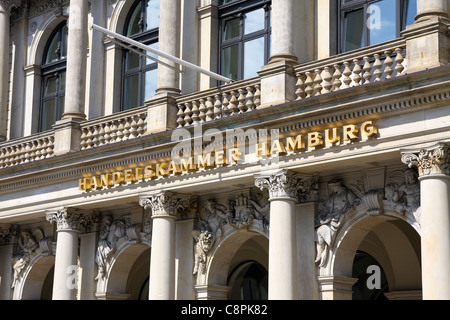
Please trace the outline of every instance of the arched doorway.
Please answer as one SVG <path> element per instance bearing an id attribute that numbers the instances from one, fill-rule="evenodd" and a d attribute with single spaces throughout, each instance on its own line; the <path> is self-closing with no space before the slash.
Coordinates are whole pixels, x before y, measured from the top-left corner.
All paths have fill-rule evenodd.
<path id="1" fill-rule="evenodd" d="M 228 282 L 228 284 L 231 288 L 227 296 L 229 300 L 268 300 L 268 272 L 262 265 L 255 261 L 246 261 L 233 270 L 230 275 Z"/>
<path id="2" fill-rule="evenodd" d="M 421 299 L 421 270 L 420 237 L 417 223 L 411 224 L 406 217 L 401 217 L 390 211 L 380 215 L 370 216 L 357 211 L 354 215 L 347 220 L 338 232 L 331 253 L 330 263 L 321 271 L 321 275 L 325 275 L 327 266 L 329 274 L 336 278 L 348 279 L 347 294 L 342 294 L 342 289 L 338 295 L 335 287 L 327 293 L 322 292 L 322 297 L 337 299 L 356 299 L 367 300 L 398 299 Z M 374 287 L 375 279 L 378 285 Z"/>

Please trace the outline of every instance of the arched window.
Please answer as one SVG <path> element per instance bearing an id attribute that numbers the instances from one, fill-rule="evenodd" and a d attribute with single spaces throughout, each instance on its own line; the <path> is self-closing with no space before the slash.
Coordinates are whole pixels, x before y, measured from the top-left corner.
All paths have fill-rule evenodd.
<path id="1" fill-rule="evenodd" d="M 145 100 L 154 95 L 157 87 L 157 63 L 146 57 L 124 48 L 123 55 L 123 70 L 122 93 L 122 110 L 126 110 L 140 106 L 142 106 Z M 138 0 L 132 7 L 126 21 L 124 35 L 151 47 L 158 49 L 159 18 L 159 8 L 160 0 Z M 147 55 L 158 58 L 151 53 L 147 51 Z"/>
<path id="2" fill-rule="evenodd" d="M 67 44 L 68 30 L 66 22 L 62 22 L 53 32 L 46 46 L 44 53 L 43 61 L 41 69 L 42 75 L 42 88 L 39 123 L 39 131 L 49 130 L 56 121 L 60 120 L 64 111 L 65 93 L 65 88 L 67 52 Z"/>
<path id="3" fill-rule="evenodd" d="M 220 60 L 221 74 L 234 80 L 240 80 L 257 76 L 257 72 L 267 63 L 270 56 L 271 14 L 271 1 L 265 0 L 221 0 L 219 8 L 220 30 Z"/>

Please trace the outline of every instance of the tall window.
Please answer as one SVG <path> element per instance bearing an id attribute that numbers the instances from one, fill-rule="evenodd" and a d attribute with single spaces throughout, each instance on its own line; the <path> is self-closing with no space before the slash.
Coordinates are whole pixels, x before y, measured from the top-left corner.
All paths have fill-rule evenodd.
<path id="1" fill-rule="evenodd" d="M 41 70 L 42 74 L 42 88 L 40 114 L 39 125 L 39 131 L 49 130 L 56 121 L 60 120 L 64 111 L 65 93 L 65 88 L 67 52 L 67 41 L 68 31 L 66 22 L 62 22 L 55 30 L 51 36 L 49 41 L 45 49 L 43 62 Z"/>
<path id="2" fill-rule="evenodd" d="M 124 49 L 123 56 L 122 107 L 124 111 L 142 105 L 146 99 L 154 95 L 157 87 L 157 63 L 152 60 L 133 51 Z M 159 11 L 159 6 L 160 0 L 140 0 L 135 3 L 132 8 L 126 22 L 124 34 L 132 39 L 156 49 L 158 49 Z M 147 55 L 156 58 L 152 53 L 146 52 Z"/>
<path id="3" fill-rule="evenodd" d="M 340 27 L 341 33 L 340 51 L 344 52 L 372 45 L 400 37 L 400 32 L 414 22 L 417 10 L 416 0 L 340 0 Z"/>
<path id="4" fill-rule="evenodd" d="M 220 62 L 221 72 L 223 76 L 236 80 L 244 79 L 256 76 L 261 67 L 267 63 L 270 55 L 270 36 L 271 32 L 270 15 L 270 5 L 271 1 L 265 0 L 221 0 L 219 9 L 220 27 Z"/>

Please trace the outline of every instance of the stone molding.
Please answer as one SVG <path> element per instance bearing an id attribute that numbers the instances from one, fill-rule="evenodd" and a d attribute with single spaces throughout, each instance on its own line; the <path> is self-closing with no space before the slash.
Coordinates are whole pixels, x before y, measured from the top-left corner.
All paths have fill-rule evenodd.
<path id="1" fill-rule="evenodd" d="M 435 144 L 437 145 L 411 150 L 406 150 L 402 152 L 402 162 L 406 164 L 411 168 L 416 167 L 419 173 L 419 177 L 434 175 L 450 175 L 450 161 L 449 146 L 444 143 Z"/>

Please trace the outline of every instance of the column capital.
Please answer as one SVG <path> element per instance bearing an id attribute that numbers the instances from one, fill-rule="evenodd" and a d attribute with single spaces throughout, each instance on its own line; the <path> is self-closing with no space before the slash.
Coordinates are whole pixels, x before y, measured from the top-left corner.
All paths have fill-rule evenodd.
<path id="1" fill-rule="evenodd" d="M 46 219 L 51 223 L 56 222 L 57 226 L 57 231 L 65 231 L 90 232 L 93 230 L 94 226 L 98 224 L 100 216 L 98 212 L 86 211 L 74 208 L 63 208 L 52 211 L 46 212 Z"/>
<path id="2" fill-rule="evenodd" d="M 435 174 L 444 175 L 450 175 L 450 161 L 449 146 L 444 143 L 439 143 L 432 146 L 416 149 L 402 151 L 402 162 L 408 165 L 409 168 L 415 167 L 418 169 L 419 177 L 427 176 Z"/>
<path id="3" fill-rule="evenodd" d="M 318 177 L 314 176 L 299 174 L 289 170 L 281 170 L 272 174 L 257 176 L 254 184 L 263 191 L 266 187 L 269 192 L 269 200 L 272 200 L 282 198 L 291 199 L 297 202 L 310 202 L 317 201 Z"/>
<path id="4" fill-rule="evenodd" d="M 147 196 L 141 196 L 139 200 L 139 204 L 146 210 L 151 210 L 152 214 L 152 218 L 159 217 L 166 217 L 177 218 L 177 216 L 184 215 L 188 214 L 189 212 L 191 202 L 187 196 L 181 195 L 176 194 L 168 191 L 163 191 L 161 192 Z"/>
<path id="5" fill-rule="evenodd" d="M 0 0 L 0 12 L 6 12 L 9 14 L 11 14 L 11 10 L 15 7 L 19 7 L 18 1 L 16 0 Z"/>

